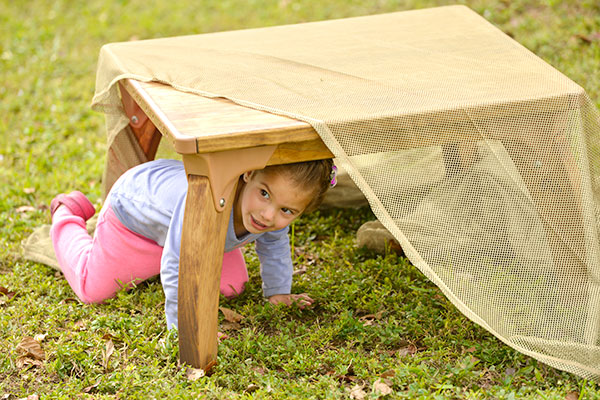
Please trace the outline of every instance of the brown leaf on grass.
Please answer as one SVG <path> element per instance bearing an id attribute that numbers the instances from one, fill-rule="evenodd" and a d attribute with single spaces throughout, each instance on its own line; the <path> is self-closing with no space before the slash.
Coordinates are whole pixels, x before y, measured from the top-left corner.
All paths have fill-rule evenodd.
<path id="1" fill-rule="evenodd" d="M 45 354 L 39 342 L 29 336 L 23 338 L 21 342 L 16 346 L 17 353 L 21 356 L 25 356 L 30 357 L 41 360 L 45 360 Z"/>
<path id="2" fill-rule="evenodd" d="M 308 271 L 308 269 L 306 266 L 302 265 L 297 269 L 293 271 L 293 276 L 297 276 L 302 275 Z"/>
<path id="3" fill-rule="evenodd" d="M 195 381 L 205 376 L 206 374 L 204 370 L 203 369 L 188 367 L 186 370 L 186 378 L 191 381 Z"/>
<path id="4" fill-rule="evenodd" d="M 362 391 L 362 386 L 358 385 L 355 385 L 350 391 L 350 397 L 351 399 L 360 400 L 364 399 L 367 395 L 367 394 L 363 389 Z"/>
<path id="5" fill-rule="evenodd" d="M 393 391 L 389 385 L 389 382 L 385 382 L 380 379 L 378 379 L 374 382 L 372 391 L 375 394 L 379 397 L 380 396 L 385 396 L 392 393 Z"/>
<path id="6" fill-rule="evenodd" d="M 114 342 L 121 342 L 122 340 L 109 333 L 105 333 L 102 337 L 103 340 L 112 340 Z"/>
<path id="7" fill-rule="evenodd" d="M 595 32 L 588 35 L 579 34 L 573 35 L 577 38 L 581 40 L 586 43 L 590 44 L 594 42 L 600 42 L 600 32 Z"/>
<path id="8" fill-rule="evenodd" d="M 375 314 L 370 314 L 363 316 L 359 318 L 359 321 L 362 322 L 364 326 L 369 326 L 373 325 L 376 320 L 380 320 L 382 318 L 384 311 L 382 311 L 384 310 L 380 311 Z"/>
<path id="9" fill-rule="evenodd" d="M 35 207 L 28 205 L 24 205 L 19 207 L 15 210 L 17 213 L 25 213 L 37 210 L 35 208 Z"/>
<path id="10" fill-rule="evenodd" d="M 86 387 L 81 391 L 84 393 L 88 394 L 92 392 L 98 386 L 100 382 L 97 382 L 92 385 Z"/>
<path id="11" fill-rule="evenodd" d="M 380 375 L 383 378 L 389 378 L 394 377 L 396 373 L 395 372 L 394 370 L 388 370 L 384 372 Z"/>
<path id="12" fill-rule="evenodd" d="M 579 392 L 575 391 L 573 391 L 566 394 L 565 400 L 578 400 L 580 395 Z"/>
<path id="13" fill-rule="evenodd" d="M 251 367 L 251 369 L 255 372 L 260 375 L 265 375 L 267 373 L 267 369 L 266 369 L 262 367 Z"/>
<path id="14" fill-rule="evenodd" d="M 417 351 L 417 347 L 415 345 L 411 344 L 410 344 L 407 346 L 403 347 L 398 350 L 398 356 L 403 357 L 410 355 L 414 355 Z"/>
<path id="15" fill-rule="evenodd" d="M 223 330 L 229 331 L 233 330 L 237 330 L 241 329 L 241 325 L 239 323 L 235 322 L 224 321 L 220 326 Z"/>
<path id="16" fill-rule="evenodd" d="M 34 359 L 27 357 L 17 357 L 15 364 L 18 369 L 25 369 L 31 367 L 41 367 L 43 366 L 43 362 L 39 360 Z"/>
<path id="17" fill-rule="evenodd" d="M 28 336 L 23 338 L 21 342 L 17 345 L 16 349 L 18 356 L 16 360 L 16 364 L 17 368 L 21 369 L 27 367 L 34 366 L 42 366 L 45 359 L 45 354 L 39 342 Z"/>
<path id="18" fill-rule="evenodd" d="M 12 299 L 15 295 L 16 293 L 12 291 L 9 291 L 7 288 L 0 286 L 0 294 L 2 294 L 9 298 L 7 299 Z"/>
<path id="19" fill-rule="evenodd" d="M 219 307 L 219 309 L 224 315 L 226 321 L 238 323 L 244 319 L 244 316 L 243 316 L 239 314 L 234 311 L 224 307 Z"/>
<path id="20" fill-rule="evenodd" d="M 106 343 L 105 350 L 103 351 L 103 355 L 102 366 L 104 370 L 108 370 L 110 358 L 114 351 L 114 345 L 113 341 L 109 339 Z"/>
<path id="21" fill-rule="evenodd" d="M 357 380 L 356 376 L 348 374 L 343 374 L 345 375 L 337 375 L 336 378 L 337 379 L 344 382 L 352 383 L 356 381 Z M 334 373 L 335 372 L 331 371 L 330 375 L 333 375 Z"/>
<path id="22" fill-rule="evenodd" d="M 260 387 L 258 385 L 254 384 L 249 384 L 245 391 L 247 393 L 251 393 L 259 389 Z"/>
<path id="23" fill-rule="evenodd" d="M 23 192 L 26 194 L 30 194 L 34 193 L 36 189 L 35 188 L 31 188 L 27 187 L 29 188 L 23 188 Z"/>

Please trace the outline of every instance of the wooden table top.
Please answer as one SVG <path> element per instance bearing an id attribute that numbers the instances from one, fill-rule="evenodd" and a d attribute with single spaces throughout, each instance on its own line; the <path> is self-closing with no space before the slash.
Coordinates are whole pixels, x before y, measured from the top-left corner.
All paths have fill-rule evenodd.
<path id="1" fill-rule="evenodd" d="M 266 145 L 295 144 L 310 143 L 316 146 L 322 140 L 310 124 L 283 116 L 242 106 L 223 98 L 210 98 L 176 90 L 170 86 L 155 82 L 141 82 L 127 79 L 122 81 L 123 85 L 160 131 L 171 139 L 176 151 L 181 154 L 206 153 Z M 324 151 L 328 152 L 326 146 L 322 145 Z"/>

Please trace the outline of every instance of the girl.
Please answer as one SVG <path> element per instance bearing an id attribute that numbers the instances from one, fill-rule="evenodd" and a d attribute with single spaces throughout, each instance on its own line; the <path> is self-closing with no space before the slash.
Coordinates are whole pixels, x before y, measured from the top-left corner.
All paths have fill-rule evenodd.
<path id="1" fill-rule="evenodd" d="M 63 274 L 78 297 L 85 303 L 98 303 L 113 296 L 124 287 L 128 288 L 159 273 L 165 294 L 165 311 L 168 328 L 177 327 L 177 307 L 179 252 L 187 187 L 187 179 L 183 164 L 174 160 L 156 160 L 139 165 L 124 173 L 113 186 L 99 215 L 94 238 L 87 233 L 85 222 L 96 213 L 92 204 L 80 191 L 59 195 L 51 201 L 52 225 L 50 233 L 57 258 Z M 335 167 L 331 159 L 268 167 L 244 173 L 238 183 L 227 231 L 220 289 L 223 296 L 232 297 L 241 294 L 248 279 L 245 262 L 239 247 L 255 240 L 260 262 L 264 296 L 272 303 L 297 304 L 302 308 L 314 302 L 307 294 L 290 295 L 293 269 L 287 232 L 289 224 L 304 212 L 315 209 L 320 203 L 327 189 L 335 184 Z M 213 205 L 200 203 L 200 207 Z"/>

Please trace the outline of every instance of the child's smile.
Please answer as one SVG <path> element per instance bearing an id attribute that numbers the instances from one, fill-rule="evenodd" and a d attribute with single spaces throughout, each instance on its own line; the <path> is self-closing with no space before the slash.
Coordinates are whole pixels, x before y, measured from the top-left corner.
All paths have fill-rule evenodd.
<path id="1" fill-rule="evenodd" d="M 245 183 L 239 190 L 234 208 L 234 227 L 236 236 L 240 237 L 248 232 L 255 234 L 263 233 L 281 229 L 288 225 L 303 212 L 310 201 L 310 193 L 306 192 L 291 179 L 284 175 L 275 173 L 249 172 L 242 175 Z"/>

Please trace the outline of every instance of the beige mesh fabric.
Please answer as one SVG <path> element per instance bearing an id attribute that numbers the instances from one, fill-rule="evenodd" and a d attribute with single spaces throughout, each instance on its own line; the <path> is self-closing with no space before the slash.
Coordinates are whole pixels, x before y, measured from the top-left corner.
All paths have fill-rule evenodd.
<path id="1" fill-rule="evenodd" d="M 600 116 L 583 89 L 465 7 L 452 6 L 439 8 L 287 26 L 104 45 L 100 55 L 94 108 L 106 111 L 110 147 L 107 168 L 107 187 L 130 165 L 144 160 L 129 137 L 114 83 L 124 77 L 165 82 L 177 88 L 207 96 L 224 96 L 241 104 L 310 122 L 367 198 L 375 214 L 401 244 L 412 263 L 434 282 L 461 312 L 512 347 L 554 367 L 596 380 L 600 379 L 600 276 L 598 230 L 598 196 L 600 188 Z"/>

